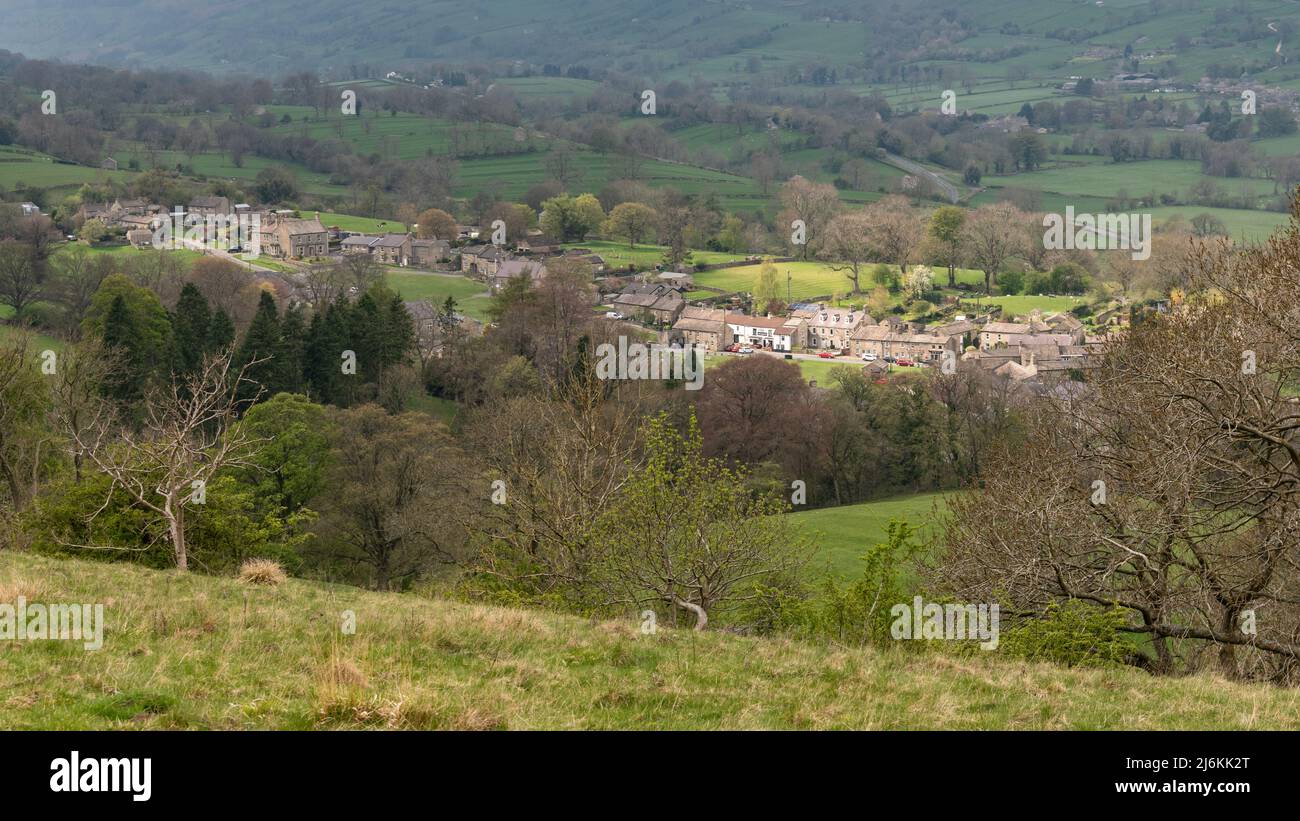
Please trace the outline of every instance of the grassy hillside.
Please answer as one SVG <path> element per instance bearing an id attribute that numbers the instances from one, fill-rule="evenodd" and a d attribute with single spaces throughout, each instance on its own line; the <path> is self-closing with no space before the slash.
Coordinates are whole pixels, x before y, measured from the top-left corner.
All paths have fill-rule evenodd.
<path id="1" fill-rule="evenodd" d="M 332 728 L 511 729 L 929 728 L 1046 729 L 1300 728 L 1300 697 L 1295 692 L 1234 684 L 1210 677 L 1154 679 L 1135 671 L 1080 671 L 980 657 L 948 657 L 911 648 L 872 651 L 663 628 L 643 636 L 635 619 L 599 622 L 547 613 L 464 604 L 297 581 L 270 589 L 223 579 L 72 560 L 61 561 L 0 551 L 0 601 L 102 602 L 107 623 L 103 649 L 88 653 L 76 642 L 0 641 L 0 725 L 9 728 Z M 345 609 L 357 616 L 354 636 L 339 630 Z"/>
<path id="2" fill-rule="evenodd" d="M 821 549 L 817 560 L 833 574 L 846 578 L 857 576 L 862 568 L 859 558 L 874 544 L 885 540 L 887 527 L 891 519 L 903 520 L 918 530 L 918 537 L 929 537 L 936 512 L 942 513 L 945 493 L 920 493 L 853 505 L 848 505 L 803 512 L 796 515 L 793 520 L 807 532 L 817 534 L 817 542 Z"/>

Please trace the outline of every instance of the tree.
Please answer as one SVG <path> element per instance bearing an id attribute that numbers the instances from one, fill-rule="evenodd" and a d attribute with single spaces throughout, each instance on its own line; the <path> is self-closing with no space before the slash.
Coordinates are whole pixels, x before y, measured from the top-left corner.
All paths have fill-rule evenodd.
<path id="1" fill-rule="evenodd" d="M 186 375 L 197 372 L 202 365 L 204 359 L 212 350 L 209 346 L 209 335 L 211 320 L 211 312 L 206 300 L 192 282 L 183 286 L 175 311 L 171 315 L 175 353 L 174 368 L 176 373 Z"/>
<path id="2" fill-rule="evenodd" d="M 659 241 L 664 245 L 663 264 L 670 270 L 676 270 L 682 266 L 690 264 L 691 253 L 687 240 L 687 233 L 691 218 L 691 209 L 685 206 L 671 206 L 661 209 L 658 227 Z"/>
<path id="3" fill-rule="evenodd" d="M 908 264 L 915 254 L 923 236 L 924 228 L 920 219 L 905 198 L 900 196 L 888 196 L 866 207 L 864 213 L 867 219 L 870 244 L 876 258 L 898 266 L 900 274 L 906 274 Z"/>
<path id="4" fill-rule="evenodd" d="M 964 234 L 963 230 L 966 218 L 966 210 L 955 206 L 941 206 L 932 214 L 928 227 L 928 232 L 939 252 L 937 260 L 948 268 L 948 287 L 956 288 L 955 268 L 962 262 L 964 243 Z"/>
<path id="5" fill-rule="evenodd" d="M 872 258 L 873 248 L 870 235 L 871 218 L 861 210 L 838 215 L 830 220 L 819 244 L 821 255 L 830 260 L 829 266 L 832 270 L 844 272 L 852 284 L 852 293 L 861 293 L 861 276 L 864 268 Z"/>
<path id="6" fill-rule="evenodd" d="M 639 607 L 645 603 L 689 610 L 696 618 L 694 629 L 701 630 L 707 625 L 710 613 L 756 597 L 758 584 L 779 584 L 804 566 L 812 546 L 794 532 L 786 515 L 789 506 L 775 494 L 755 496 L 746 483 L 746 473 L 704 456 L 701 434 L 692 416 L 685 432 L 675 431 L 664 414 L 648 422 L 644 436 L 646 456 L 612 507 L 600 518 L 594 538 L 601 543 L 596 582 L 611 592 L 606 601 Z"/>
<path id="7" fill-rule="evenodd" d="M 451 215 L 442 209 L 430 208 L 420 213 L 417 218 L 417 236 L 422 239 L 440 239 L 448 241 L 454 241 L 458 238 L 459 233 L 456 221 Z"/>
<path id="8" fill-rule="evenodd" d="M 64 324 L 74 336 L 79 335 L 81 324 L 92 303 L 93 297 L 105 278 L 113 272 L 113 262 L 110 256 L 93 255 L 83 246 L 77 245 L 68 248 L 52 260 L 51 276 L 47 286 L 50 294 L 64 310 Z"/>
<path id="9" fill-rule="evenodd" d="M 12 509 L 21 511 L 34 495 L 41 479 L 49 470 L 54 449 L 52 432 L 46 422 L 45 411 L 48 401 L 48 387 L 37 367 L 41 361 L 29 334 L 21 332 L 0 339 L 0 478 Z"/>
<path id="10" fill-rule="evenodd" d="M 607 218 L 598 198 L 594 194 L 585 193 L 578 196 L 574 201 L 573 205 L 577 220 L 576 225 L 579 240 L 585 240 L 588 234 L 599 229 Z"/>
<path id="11" fill-rule="evenodd" d="M 780 300 L 781 296 L 781 289 L 776 268 L 771 259 L 767 258 L 761 264 L 754 288 L 754 299 L 755 311 L 760 314 L 767 312 L 771 304 Z"/>
<path id="12" fill-rule="evenodd" d="M 706 454 L 729 461 L 757 465 L 767 461 L 779 462 L 802 445 L 801 438 L 809 433 L 804 416 L 810 401 L 810 389 L 797 366 L 773 357 L 751 357 L 728 360 L 710 371 L 697 403 L 700 425 L 705 438 Z"/>
<path id="13" fill-rule="evenodd" d="M 1015 207 L 1007 203 L 997 203 L 979 207 L 966 221 L 964 232 L 965 242 L 970 259 L 985 275 L 985 293 L 989 294 L 1004 263 L 1016 252 L 1018 243 L 1015 227 L 1021 223 L 1022 215 Z"/>
<path id="14" fill-rule="evenodd" d="M 598 200 L 592 194 L 584 194 L 578 197 L 563 195 L 546 200 L 543 204 L 543 209 L 539 222 L 540 227 L 544 233 L 561 241 L 570 241 L 581 240 L 589 233 L 597 229 L 605 219 Z"/>
<path id="15" fill-rule="evenodd" d="M 558 182 L 564 191 L 568 191 L 570 187 L 578 184 L 582 177 L 582 172 L 578 166 L 576 154 L 569 143 L 561 142 L 545 157 L 544 168 L 549 177 Z"/>
<path id="16" fill-rule="evenodd" d="M 48 269 L 33 256 L 32 248 L 25 243 L 13 240 L 2 240 L 0 244 L 0 303 L 10 306 L 14 311 L 15 318 L 22 319 L 26 309 L 43 294 Z"/>
<path id="17" fill-rule="evenodd" d="M 112 493 L 121 492 L 162 520 L 177 569 L 188 570 L 189 560 L 185 527 L 187 507 L 207 498 L 208 486 L 222 469 L 246 466 L 258 443 L 246 432 L 234 427 L 239 403 L 236 397 L 246 384 L 242 369 L 232 368 L 229 352 L 208 358 L 200 370 L 184 380 L 150 389 L 141 405 L 141 425 L 124 423 L 116 403 L 101 401 L 83 425 L 73 425 L 69 419 L 61 419 L 61 427 L 73 437 L 75 451 L 110 479 L 109 497 L 98 510 L 108 509 Z"/>
<path id="18" fill-rule="evenodd" d="M 291 169 L 284 166 L 273 165 L 262 168 L 257 174 L 254 183 L 254 189 L 262 202 L 268 204 L 275 204 L 290 201 L 298 196 L 298 187 L 296 177 Z"/>
<path id="19" fill-rule="evenodd" d="M 980 488 L 954 507 L 945 540 L 949 556 L 939 574 L 944 586 L 972 599 L 995 592 L 1015 612 L 1032 616 L 1070 598 L 1096 608 L 1118 609 L 1123 618 L 1118 630 L 1143 640 L 1132 661 L 1161 674 L 1175 674 L 1212 660 L 1223 675 L 1294 683 L 1300 655 L 1296 523 L 1300 521 L 1300 502 L 1290 490 L 1300 479 L 1300 451 L 1289 387 L 1300 373 L 1300 339 L 1291 320 L 1300 292 L 1293 274 L 1300 260 L 1300 222 L 1296 216 L 1267 246 L 1239 249 L 1220 243 L 1203 244 L 1188 261 L 1194 291 L 1180 310 L 1138 322 L 1123 338 L 1113 341 L 1088 377 L 1087 390 L 1038 400 L 1027 412 L 1027 434 L 1014 450 L 988 461 Z"/>
<path id="20" fill-rule="evenodd" d="M 905 298 L 911 300 L 920 299 L 933 288 L 933 272 L 928 266 L 916 265 L 903 278 L 903 291 Z"/>
<path id="21" fill-rule="evenodd" d="M 1036 170 L 1047 157 L 1047 147 L 1040 135 L 1032 132 L 1022 132 L 1011 137 L 1008 148 L 1017 170 L 1032 171 Z"/>
<path id="22" fill-rule="evenodd" d="M 420 574 L 460 559 L 466 538 L 460 514 L 468 500 L 463 477 L 470 474 L 442 424 L 423 413 L 405 413 L 393 417 L 374 404 L 331 412 L 329 467 L 326 476 L 327 495 L 319 499 L 320 519 L 317 532 L 320 543 L 314 553 L 321 561 L 347 568 L 365 568 L 368 582 L 381 591 L 402 587 Z"/>
<path id="23" fill-rule="evenodd" d="M 796 175 L 786 182 L 779 193 L 782 210 L 777 218 L 778 228 L 789 239 L 791 232 L 790 225 L 795 220 L 803 220 L 806 230 L 806 237 L 809 243 L 819 243 L 822 231 L 839 209 L 840 205 L 839 194 L 833 185 L 814 183 L 801 176 Z M 792 247 L 792 251 L 806 261 L 809 251 L 808 242 L 801 246 Z"/>
<path id="24" fill-rule="evenodd" d="M 1281 107 L 1267 107 L 1260 110 L 1258 126 L 1259 136 L 1263 138 L 1281 136 L 1296 133 L 1297 129 L 1297 122 L 1295 117 L 1289 109 Z"/>
<path id="25" fill-rule="evenodd" d="M 634 202 L 624 202 L 615 206 L 610 213 L 603 230 L 609 235 L 626 238 L 630 248 L 635 248 L 636 243 L 651 233 L 658 219 L 656 211 L 645 204 Z"/>
<path id="26" fill-rule="evenodd" d="M 239 423 L 245 435 L 261 444 L 248 460 L 248 465 L 234 472 L 241 482 L 254 489 L 258 498 L 271 499 L 287 514 L 295 514 L 325 489 L 330 458 L 330 439 L 338 433 L 332 430 L 332 421 L 326 409 L 299 394 L 281 393 L 250 408 Z"/>
<path id="27" fill-rule="evenodd" d="M 257 395 L 278 393 L 280 388 L 279 363 L 274 360 L 280 346 L 280 325 L 277 306 L 274 299 L 268 291 L 262 291 L 257 311 L 234 356 L 233 363 L 235 367 L 242 369 L 244 378 L 244 390 L 240 397 L 244 401 L 252 401 Z"/>
<path id="28" fill-rule="evenodd" d="M 718 237 L 718 242 L 725 251 L 734 254 L 739 253 L 745 248 L 744 223 L 740 218 L 733 214 L 727 214 L 724 218 Z"/>

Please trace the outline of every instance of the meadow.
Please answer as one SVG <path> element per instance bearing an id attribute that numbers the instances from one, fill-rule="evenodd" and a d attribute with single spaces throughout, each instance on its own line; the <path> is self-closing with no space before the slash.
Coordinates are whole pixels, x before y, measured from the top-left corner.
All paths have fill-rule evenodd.
<path id="1" fill-rule="evenodd" d="M 861 574 L 860 557 L 876 544 L 886 540 L 888 523 L 892 520 L 904 521 L 917 530 L 916 541 L 923 542 L 936 536 L 937 517 L 942 516 L 946 493 L 934 492 L 899 496 L 870 502 L 825 508 L 792 514 L 792 521 L 805 533 L 814 534 L 819 551 L 809 572 L 829 574 L 842 579 L 853 579 Z"/>
<path id="2" fill-rule="evenodd" d="M 0 641 L 0 726 L 12 729 L 947 729 L 1300 729 L 1295 691 L 1236 683 L 1205 675 L 1158 679 L 1132 669 L 1084 670 L 998 658 L 996 652 L 959 657 L 912 646 L 872 649 L 676 629 L 661 624 L 654 634 L 643 634 L 635 617 L 594 620 L 541 611 L 496 607 L 292 579 L 272 588 L 236 580 L 77 559 L 56 559 L 0 550 L 0 601 L 103 603 L 103 649 L 88 651 L 75 641 Z M 356 617 L 353 635 L 340 630 L 347 613 Z"/>
<path id="3" fill-rule="evenodd" d="M 448 296 L 455 298 L 459 312 L 481 321 L 486 321 L 488 308 L 491 301 L 485 284 L 456 274 L 443 274 L 404 272 L 399 269 L 389 268 L 386 273 L 386 279 L 389 286 L 408 301 L 428 301 L 440 307 Z"/>

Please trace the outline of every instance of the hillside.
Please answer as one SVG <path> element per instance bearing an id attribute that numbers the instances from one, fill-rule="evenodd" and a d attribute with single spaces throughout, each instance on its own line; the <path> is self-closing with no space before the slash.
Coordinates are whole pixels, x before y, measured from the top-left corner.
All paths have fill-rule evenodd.
<path id="1" fill-rule="evenodd" d="M 0 726 L 8 728 L 452 728 L 456 729 L 613 728 L 946 728 L 1021 729 L 1300 728 L 1296 693 L 1202 677 L 1157 680 L 1135 671 L 1080 671 L 988 659 L 950 657 L 911 651 L 878 652 L 667 629 L 643 636 L 634 620 L 599 622 L 540 612 L 481 606 L 297 581 L 276 588 L 250 587 L 231 579 L 169 573 L 76 560 L 60 561 L 0 551 L 0 601 L 103 602 L 107 626 L 102 650 L 87 653 L 77 642 L 1 642 L 0 647 Z M 340 621 L 344 610 L 356 612 L 356 635 L 342 635 Z"/>
<path id="2" fill-rule="evenodd" d="M 966 60 L 974 77 L 1004 77 L 1009 69 L 1086 75 L 1094 62 L 1086 46 L 1120 48 L 1136 40 L 1155 60 L 1171 57 L 1180 35 L 1198 39 L 1196 54 L 1178 54 L 1180 74 L 1195 80 L 1210 63 L 1269 63 L 1278 39 L 1266 25 L 1279 22 L 1287 32 L 1300 16 L 1300 9 L 1285 0 L 1251 0 L 1238 4 L 1203 2 L 1155 5 L 1141 0 L 977 0 L 937 3 L 927 11 L 878 0 L 844 5 L 760 0 L 745 3 L 629 0 L 565 0 L 544 4 L 506 0 L 493 4 L 403 0 L 382 4 L 320 0 L 309 5 L 234 0 L 198 11 L 167 0 L 86 4 L 70 0 L 11 0 L 0 46 L 32 56 L 119 65 L 184 67 L 231 73 L 277 72 L 311 68 L 342 73 L 368 65 L 381 75 L 410 61 L 510 59 L 565 64 L 574 58 L 573 45 L 581 42 L 583 63 L 600 68 L 651 71 L 668 79 L 735 77 L 751 57 L 762 62 L 764 72 L 779 77 L 792 66 L 819 62 L 838 69 L 861 63 L 863 52 L 890 46 L 913 49 L 915 62 L 932 66 Z M 166 19 L 165 26 L 140 26 L 142 19 Z M 955 21 L 964 34 L 951 41 Z M 989 107 L 1007 101 L 990 97 Z"/>

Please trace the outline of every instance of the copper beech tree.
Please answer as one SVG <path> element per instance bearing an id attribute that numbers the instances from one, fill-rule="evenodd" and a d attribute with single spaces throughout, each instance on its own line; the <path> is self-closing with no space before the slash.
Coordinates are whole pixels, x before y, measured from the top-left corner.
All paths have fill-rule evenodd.
<path id="1" fill-rule="evenodd" d="M 1125 630 L 1141 637 L 1133 661 L 1165 674 L 1214 665 L 1226 676 L 1294 682 L 1300 672 L 1300 422 L 1300 280 L 1300 225 L 1294 215 L 1290 226 L 1261 247 L 1238 250 L 1222 242 L 1197 247 L 1185 262 L 1195 294 L 1173 312 L 1146 317 L 1110 346 L 1084 382 L 1064 382 L 1028 411 L 1029 436 L 987 462 L 981 489 L 954 500 L 946 530 L 947 549 L 937 576 L 951 591 L 970 600 L 1001 601 L 1021 617 L 1040 617 L 1051 603 L 1072 599 L 1127 613 Z"/>

